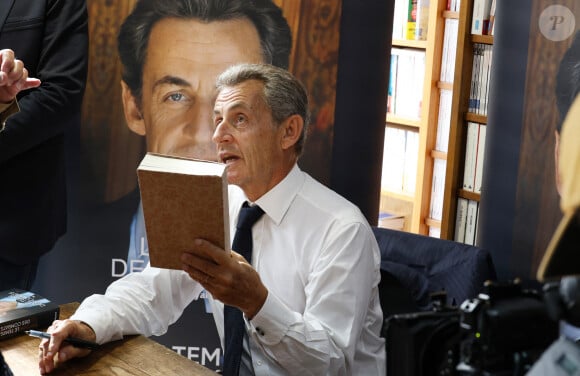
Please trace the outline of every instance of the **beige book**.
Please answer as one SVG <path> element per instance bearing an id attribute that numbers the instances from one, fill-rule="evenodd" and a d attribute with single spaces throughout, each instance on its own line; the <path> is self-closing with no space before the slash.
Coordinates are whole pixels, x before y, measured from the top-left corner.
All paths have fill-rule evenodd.
<path id="1" fill-rule="evenodd" d="M 153 267 L 182 270 L 181 256 L 183 252 L 192 250 L 193 242 L 196 238 L 203 238 L 224 249 L 230 249 L 229 230 L 228 191 L 225 164 L 214 162 L 176 157 L 151 153 L 147 153 L 137 170 L 149 250 L 150 262 Z"/>

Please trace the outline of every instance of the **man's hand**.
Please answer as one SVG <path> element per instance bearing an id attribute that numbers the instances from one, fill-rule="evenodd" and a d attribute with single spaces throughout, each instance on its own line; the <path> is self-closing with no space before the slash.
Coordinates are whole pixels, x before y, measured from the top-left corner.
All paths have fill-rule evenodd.
<path id="1" fill-rule="evenodd" d="M 186 252 L 182 254 L 183 269 L 194 279 L 203 285 L 206 290 L 211 293 L 213 297 L 228 305 L 238 307 L 250 320 L 260 310 L 267 298 L 268 290 L 262 283 L 258 273 L 242 256 L 233 251 L 229 252 L 222 249 L 205 240 L 197 239 L 194 243 L 192 252 Z"/>
<path id="2" fill-rule="evenodd" d="M 43 339 L 40 344 L 39 349 L 39 372 L 44 375 L 51 372 L 56 366 L 57 361 L 61 363 L 73 358 L 87 356 L 91 351 L 87 349 L 77 348 L 63 341 L 68 337 L 74 337 L 95 342 L 96 335 L 90 326 L 80 321 L 79 320 L 55 320 L 51 326 L 46 330 L 52 335 L 51 339 Z"/>
<path id="3" fill-rule="evenodd" d="M 8 103 L 12 102 L 20 91 L 32 88 L 38 87 L 41 82 L 39 79 L 28 77 L 28 70 L 24 67 L 24 63 L 20 60 L 16 59 L 12 50 L 8 49 L 2 49 L 0 52 L 0 103 Z"/>

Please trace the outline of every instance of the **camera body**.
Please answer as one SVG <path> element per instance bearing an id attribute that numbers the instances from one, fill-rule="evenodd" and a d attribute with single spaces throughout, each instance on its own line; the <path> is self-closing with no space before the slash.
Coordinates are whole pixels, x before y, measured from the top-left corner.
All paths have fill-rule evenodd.
<path id="1" fill-rule="evenodd" d="M 558 336 L 558 322 L 550 318 L 541 292 L 523 289 L 519 280 L 502 284 L 491 282 L 486 283 L 482 292 L 477 298 L 464 301 L 460 306 L 445 306 L 440 293 L 431 311 L 393 315 L 386 320 L 384 334 L 387 345 L 387 376 L 456 375 L 484 375 L 488 376 L 523 375 Z"/>
<path id="2" fill-rule="evenodd" d="M 461 375 L 521 375 L 525 374 L 542 353 L 558 336 L 558 323 L 550 317 L 549 313 L 542 294 L 534 290 L 524 290 L 518 280 L 507 284 L 489 283 L 485 287 L 486 292 L 480 294 L 477 298 L 464 301 L 460 307 L 461 314 L 460 323 L 461 330 L 460 359 L 457 369 Z"/>

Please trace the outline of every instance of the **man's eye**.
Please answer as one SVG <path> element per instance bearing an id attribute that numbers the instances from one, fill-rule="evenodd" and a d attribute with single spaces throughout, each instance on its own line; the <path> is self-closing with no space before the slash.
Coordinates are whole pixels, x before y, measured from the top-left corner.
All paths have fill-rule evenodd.
<path id="1" fill-rule="evenodd" d="M 173 93 L 169 95 L 168 98 L 170 101 L 177 102 L 181 101 L 186 97 L 181 93 Z"/>
<path id="2" fill-rule="evenodd" d="M 239 125 L 245 123 L 246 117 L 242 115 L 238 115 L 235 119 L 236 126 L 237 125 Z"/>

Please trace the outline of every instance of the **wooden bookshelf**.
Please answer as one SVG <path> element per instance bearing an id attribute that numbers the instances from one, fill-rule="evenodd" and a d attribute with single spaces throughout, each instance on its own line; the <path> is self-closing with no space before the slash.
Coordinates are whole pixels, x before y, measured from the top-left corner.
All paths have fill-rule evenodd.
<path id="1" fill-rule="evenodd" d="M 429 220 L 429 213 L 431 197 L 431 183 L 433 171 L 433 161 L 435 157 L 445 157 L 445 153 L 438 154 L 433 151 L 436 142 L 439 101 L 439 93 L 441 86 L 447 84 L 439 82 L 445 17 L 458 17 L 457 13 L 446 11 L 447 0 L 432 0 L 429 4 L 429 8 L 427 40 L 423 41 L 392 39 L 392 46 L 399 48 L 413 48 L 425 51 L 425 67 L 420 119 L 405 119 L 388 114 L 386 118 L 386 126 L 404 127 L 415 130 L 418 134 L 419 139 L 417 168 L 415 182 L 415 194 L 411 196 L 399 192 L 381 191 L 381 210 L 398 211 L 407 209 L 405 230 L 416 233 L 427 234 L 430 226 L 439 226 L 439 221 Z"/>
<path id="2" fill-rule="evenodd" d="M 493 45 L 493 36 L 485 35 L 471 35 L 471 29 L 473 6 L 473 1 L 462 1 L 459 16 L 459 26 L 454 78 L 450 133 L 449 140 L 443 208 L 443 214 L 441 224 L 441 238 L 454 240 L 457 205 L 457 201 L 459 197 L 479 202 L 481 195 L 467 190 L 462 189 L 467 130 L 467 122 L 473 122 L 487 125 L 487 117 L 482 115 L 469 112 L 469 101 L 474 54 L 474 43 Z"/>

